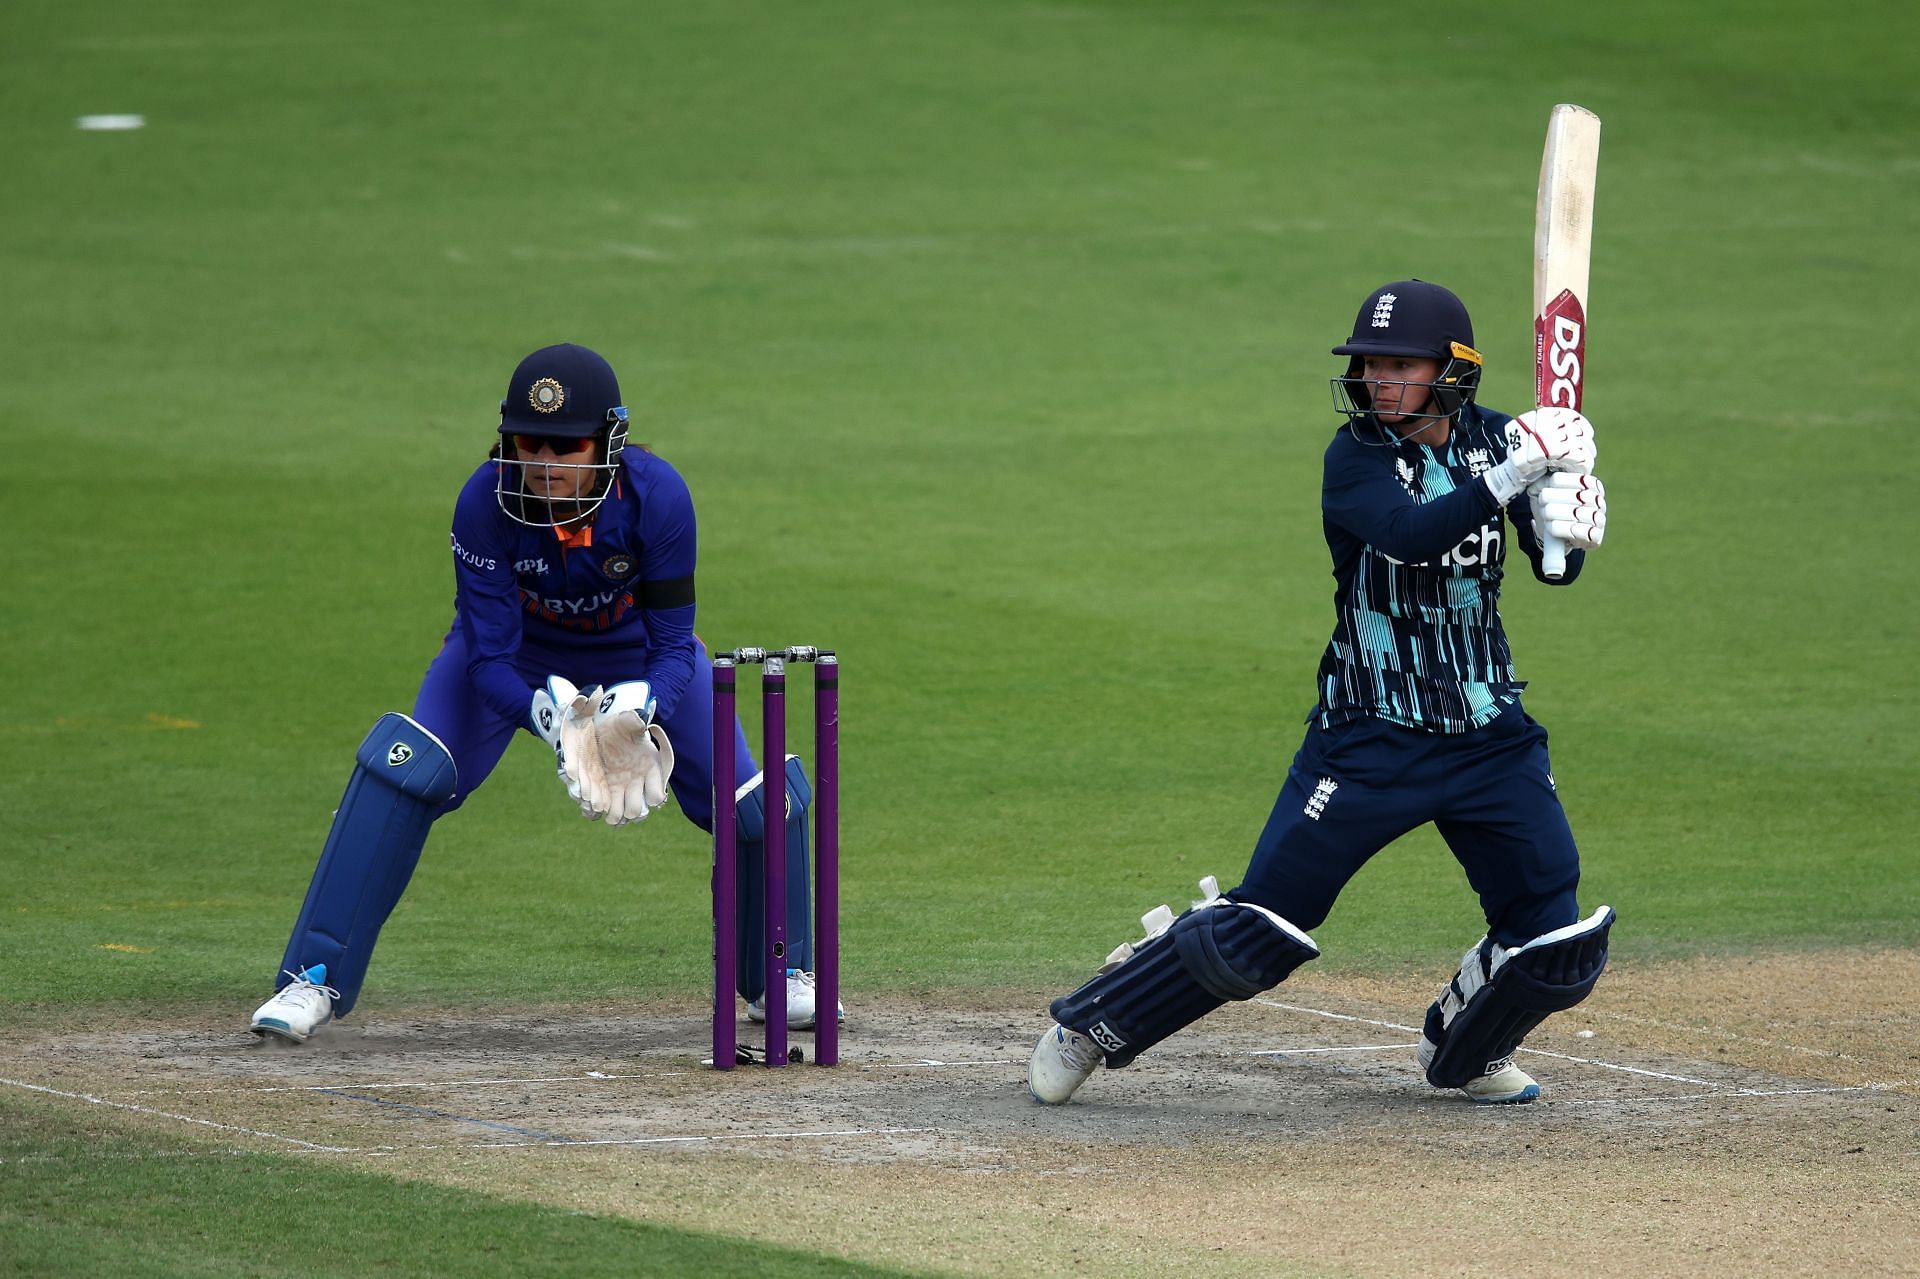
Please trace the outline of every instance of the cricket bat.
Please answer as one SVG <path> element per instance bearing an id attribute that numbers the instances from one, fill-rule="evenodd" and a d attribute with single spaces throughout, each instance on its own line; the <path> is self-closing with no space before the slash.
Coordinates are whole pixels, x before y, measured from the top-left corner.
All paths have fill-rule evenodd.
<path id="1" fill-rule="evenodd" d="M 1591 228 L 1601 121 L 1594 113 L 1577 105 L 1559 104 L 1551 112 L 1538 184 L 1534 249 L 1533 296 L 1536 364 L 1536 407 L 1563 406 L 1579 411 L 1583 407 Z M 1555 580 L 1564 575 L 1567 547 L 1562 540 L 1536 528 L 1542 551 L 1542 572 Z"/>

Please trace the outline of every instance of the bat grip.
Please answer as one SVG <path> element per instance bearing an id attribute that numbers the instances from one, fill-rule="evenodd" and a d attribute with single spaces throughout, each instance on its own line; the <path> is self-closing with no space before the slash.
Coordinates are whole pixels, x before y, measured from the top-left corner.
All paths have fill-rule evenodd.
<path id="1" fill-rule="evenodd" d="M 1541 548 L 1541 570 L 1544 576 L 1551 580 L 1558 581 L 1564 576 L 1566 567 L 1567 545 L 1564 540 L 1540 528 L 1537 532 Z"/>

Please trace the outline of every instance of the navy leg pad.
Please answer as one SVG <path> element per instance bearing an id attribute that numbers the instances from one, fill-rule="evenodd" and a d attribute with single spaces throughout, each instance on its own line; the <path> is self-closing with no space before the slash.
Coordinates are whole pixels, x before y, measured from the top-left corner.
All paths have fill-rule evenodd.
<path id="1" fill-rule="evenodd" d="M 328 965 L 328 984 L 339 991 L 335 1012 L 342 1017 L 352 1009 L 380 930 L 412 875 L 436 811 L 457 789 L 457 771 L 451 754 L 435 735 L 406 715 L 391 712 L 381 717 L 357 751 L 355 768 L 344 792 L 282 962 L 275 989 L 289 981 L 284 972 L 298 973 L 319 962 Z"/>
<path id="2" fill-rule="evenodd" d="M 765 774 L 744 783 L 736 796 L 739 893 L 736 904 L 738 992 L 750 1001 L 766 990 L 763 936 L 762 884 L 764 879 Z M 786 801 L 786 923 L 787 967 L 812 970 L 812 933 L 809 819 L 812 790 L 799 757 L 790 754 L 785 761 Z"/>
<path id="3" fill-rule="evenodd" d="M 1312 939 L 1272 911 L 1222 897 L 1182 914 L 1167 931 L 1138 946 L 1129 959 L 1052 1003 L 1051 1014 L 1059 1024 L 1089 1037 L 1103 1050 L 1109 1068 L 1124 1068 L 1144 1050 L 1229 1001 L 1246 1000 L 1276 985 L 1319 952 Z"/>
<path id="4" fill-rule="evenodd" d="M 1551 1014 L 1577 1005 L 1591 993 L 1604 969 L 1608 955 L 1608 935 L 1617 915 L 1610 907 L 1602 907 L 1586 920 L 1537 938 L 1495 960 L 1489 942 L 1473 952 L 1440 1001 L 1429 1009 L 1424 1038 L 1439 1046 L 1427 1068 L 1427 1078 L 1435 1087 L 1458 1088 L 1514 1054 L 1529 1033 Z"/>

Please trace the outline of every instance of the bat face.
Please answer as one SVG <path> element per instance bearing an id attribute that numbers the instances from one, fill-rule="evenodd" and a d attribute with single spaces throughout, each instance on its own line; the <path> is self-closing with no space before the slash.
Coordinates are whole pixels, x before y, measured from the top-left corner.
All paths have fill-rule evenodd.
<path id="1" fill-rule="evenodd" d="M 1537 195 L 1534 253 L 1534 303 L 1536 354 L 1536 405 L 1581 411 L 1584 401 L 1590 237 L 1600 126 L 1597 115 L 1577 105 L 1559 104 L 1551 112 Z M 1540 532 L 1541 573 L 1553 581 L 1563 577 L 1567 547 L 1556 537 Z"/>
<path id="2" fill-rule="evenodd" d="M 1534 303 L 1536 338 L 1536 405 L 1581 409 L 1584 398 L 1586 315 L 1592 211 L 1600 127 L 1599 118 L 1583 108 L 1562 103 L 1551 114 L 1540 174 L 1535 226 Z"/>
<path id="3" fill-rule="evenodd" d="M 1579 411 L 1583 403 L 1586 319 L 1582 300 L 1569 290 L 1563 289 L 1549 301 L 1536 319 L 1536 403 L 1541 406 L 1561 406 Z"/>

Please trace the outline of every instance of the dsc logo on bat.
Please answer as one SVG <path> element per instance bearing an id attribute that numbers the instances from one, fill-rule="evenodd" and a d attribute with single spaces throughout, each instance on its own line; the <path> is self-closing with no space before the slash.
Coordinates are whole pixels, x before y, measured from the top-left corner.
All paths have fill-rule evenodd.
<path id="1" fill-rule="evenodd" d="M 1562 406 L 1577 410 L 1581 407 L 1584 365 L 1584 308 L 1570 290 L 1562 290 L 1536 319 L 1536 389 L 1539 404 Z"/>

